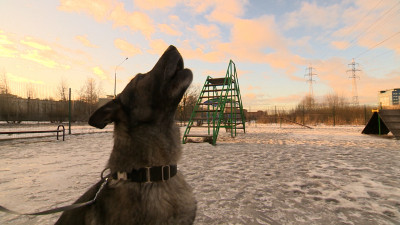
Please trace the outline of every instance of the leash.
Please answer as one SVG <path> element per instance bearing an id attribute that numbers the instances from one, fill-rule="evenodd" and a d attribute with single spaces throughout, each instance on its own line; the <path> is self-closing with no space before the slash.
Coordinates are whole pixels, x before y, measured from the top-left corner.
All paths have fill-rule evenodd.
<path id="1" fill-rule="evenodd" d="M 54 213 L 66 211 L 82 207 L 94 204 L 99 194 L 108 182 L 108 177 L 106 177 L 100 187 L 96 193 L 94 198 L 91 200 L 86 202 L 73 204 L 71 205 L 60 207 L 48 210 L 38 212 L 34 213 L 22 213 L 11 210 L 4 207 L 0 205 L 0 212 L 3 212 L 11 214 L 20 215 L 35 215 L 33 216 L 39 215 L 43 215 L 52 214 Z"/>

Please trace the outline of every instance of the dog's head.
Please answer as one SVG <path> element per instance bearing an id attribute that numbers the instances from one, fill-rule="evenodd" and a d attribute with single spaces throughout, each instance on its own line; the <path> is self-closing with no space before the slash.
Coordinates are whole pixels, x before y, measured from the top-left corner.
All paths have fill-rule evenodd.
<path id="1" fill-rule="evenodd" d="M 151 71 L 145 74 L 138 74 L 132 79 L 121 93 L 116 96 L 116 98 L 106 104 L 93 113 L 89 120 L 89 125 L 102 129 L 109 123 L 115 122 L 117 126 L 120 121 L 129 124 L 129 127 L 144 123 L 153 124 L 153 123 L 160 124 L 169 122 L 173 122 L 176 109 L 184 93 L 191 83 L 193 76 L 190 70 L 184 68 L 183 58 L 175 47 L 171 45 L 160 58 Z"/>

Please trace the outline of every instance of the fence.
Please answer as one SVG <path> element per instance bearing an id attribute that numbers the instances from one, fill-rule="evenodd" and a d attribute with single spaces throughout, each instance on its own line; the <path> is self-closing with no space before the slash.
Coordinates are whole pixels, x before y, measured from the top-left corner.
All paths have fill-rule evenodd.
<path id="1" fill-rule="evenodd" d="M 55 129 L 59 124 L 63 124 L 71 134 L 103 131 L 105 130 L 97 130 L 87 125 L 88 119 L 101 103 L 110 99 L 99 99 L 103 102 L 96 101 L 91 103 L 82 98 L 74 99 L 70 90 L 69 97 L 67 88 L 64 100 L 57 100 L 57 88 L 51 87 L 45 85 L 37 84 L 22 85 L 21 83 L 12 82 L 6 89 L 0 85 L 0 132 L 20 131 L 21 132 L 48 129 Z M 1 135 L 0 140 L 16 138 L 16 135 Z M 17 137 L 44 136 L 37 134 L 24 134 Z M 111 131 L 113 126 L 109 126 L 105 131 Z M 74 128 L 74 132 L 70 131 Z"/>
<path id="2" fill-rule="evenodd" d="M 4 121 L 8 123 L 20 123 L 23 121 L 45 121 L 62 123 L 69 120 L 70 113 L 71 115 L 71 122 L 78 122 L 87 121 L 90 116 L 98 106 L 98 102 L 92 104 L 79 100 L 61 100 L 57 101 L 55 100 L 22 98 L 18 96 L 10 94 L 0 94 L 0 121 Z M 69 113 L 69 106 L 71 106 L 71 110 Z"/>
<path id="3" fill-rule="evenodd" d="M 310 108 L 306 108 L 301 106 L 292 109 L 277 107 L 264 111 L 259 111 L 255 113 L 247 113 L 247 121 L 254 120 L 260 123 L 288 123 L 293 122 L 308 125 L 318 125 L 322 124 L 335 126 L 336 125 L 365 125 L 368 121 L 372 114 L 373 106 L 362 105 L 360 106 L 353 106 L 350 105 L 346 106 L 322 106 Z"/>

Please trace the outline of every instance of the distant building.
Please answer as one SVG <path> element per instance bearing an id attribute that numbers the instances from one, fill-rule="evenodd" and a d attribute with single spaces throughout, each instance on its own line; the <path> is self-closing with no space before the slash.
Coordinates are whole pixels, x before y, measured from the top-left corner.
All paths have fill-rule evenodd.
<path id="1" fill-rule="evenodd" d="M 114 97 L 113 95 L 107 95 L 106 98 L 99 98 L 98 108 L 104 105 L 108 102 L 112 100 Z"/>
<path id="2" fill-rule="evenodd" d="M 380 91 L 378 95 L 379 100 L 379 104 L 381 107 L 392 106 L 396 106 L 400 105 L 399 102 L 400 92 L 400 88 L 395 88 L 397 89 L 392 89 Z"/>

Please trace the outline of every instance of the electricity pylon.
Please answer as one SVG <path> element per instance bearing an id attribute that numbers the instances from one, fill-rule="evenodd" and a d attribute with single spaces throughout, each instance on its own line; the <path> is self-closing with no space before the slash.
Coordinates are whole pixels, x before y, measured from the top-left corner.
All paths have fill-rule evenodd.
<path id="1" fill-rule="evenodd" d="M 306 72 L 304 76 L 305 76 L 307 80 L 306 81 L 308 84 L 309 82 L 309 93 L 310 97 L 313 97 L 313 82 L 315 82 L 314 76 L 318 76 L 317 75 L 316 73 L 313 73 L 313 69 L 314 69 L 311 65 L 310 63 L 310 66 L 306 68 Z"/>
<path id="2" fill-rule="evenodd" d="M 352 67 L 351 68 L 350 70 L 347 70 L 347 72 L 351 72 L 351 75 L 348 77 L 352 79 L 352 101 L 353 105 L 359 105 L 358 94 L 357 88 L 357 84 L 356 82 L 357 78 L 360 78 L 356 73 L 362 70 L 355 68 L 359 66 L 359 65 L 357 62 L 356 64 L 353 57 L 352 62 L 353 63 L 347 64 Z"/>

